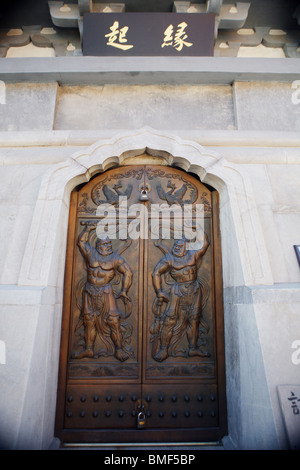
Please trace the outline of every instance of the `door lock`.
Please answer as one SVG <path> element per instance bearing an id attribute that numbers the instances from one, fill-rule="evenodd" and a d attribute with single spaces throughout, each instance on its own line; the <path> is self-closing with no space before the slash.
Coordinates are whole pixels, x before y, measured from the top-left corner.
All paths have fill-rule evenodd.
<path id="1" fill-rule="evenodd" d="M 149 199 L 149 193 L 151 189 L 151 188 L 150 184 L 146 183 L 147 184 L 142 183 L 139 187 L 140 193 L 140 198 L 139 196 L 140 201 L 148 201 Z"/>
<path id="2" fill-rule="evenodd" d="M 144 412 L 142 411 L 138 413 L 137 420 L 137 428 L 140 429 L 144 428 L 146 424 L 146 416 Z"/>
<path id="3" fill-rule="evenodd" d="M 136 404 L 137 422 L 137 428 L 139 429 L 143 429 L 146 425 L 146 416 L 147 404 L 141 399 L 139 399 Z"/>

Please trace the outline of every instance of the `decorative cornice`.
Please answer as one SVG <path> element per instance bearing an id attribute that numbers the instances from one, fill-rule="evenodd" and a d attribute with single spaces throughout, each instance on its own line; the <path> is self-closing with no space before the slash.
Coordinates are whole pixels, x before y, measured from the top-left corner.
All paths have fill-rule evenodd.
<path id="1" fill-rule="evenodd" d="M 230 4 L 223 4 L 223 0 L 208 0 L 204 3 L 193 3 L 189 1 L 173 1 L 173 13 L 215 13 L 215 38 L 214 57 L 237 57 L 240 47 L 256 47 L 260 46 L 282 50 L 284 55 L 288 58 L 300 58 L 300 30 L 294 30 L 284 31 L 272 29 L 271 25 L 258 26 L 253 29 L 242 29 L 247 21 L 249 11 L 251 7 L 251 2 L 234 2 Z M 31 43 L 35 46 L 41 48 L 53 48 L 56 57 L 67 56 L 82 56 L 83 18 L 84 13 L 125 13 L 126 3 L 99 3 L 92 0 L 77 0 L 77 3 L 66 3 L 62 1 L 49 1 L 48 3 L 50 14 L 54 28 L 43 28 L 43 25 L 25 26 L 20 25 L 20 30 L 0 30 L 0 57 L 5 57 L 10 47 L 21 47 Z M 299 6 L 292 16 L 299 20 Z"/>

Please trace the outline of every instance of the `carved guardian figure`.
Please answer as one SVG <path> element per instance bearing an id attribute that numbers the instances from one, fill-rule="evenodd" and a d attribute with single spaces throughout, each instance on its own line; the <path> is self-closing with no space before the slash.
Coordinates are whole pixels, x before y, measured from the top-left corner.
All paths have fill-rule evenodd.
<path id="1" fill-rule="evenodd" d="M 86 263 L 87 271 L 87 279 L 83 291 L 83 299 L 81 315 L 83 319 L 84 330 L 85 348 L 81 351 L 74 354 L 73 358 L 81 359 L 85 357 L 94 358 L 94 343 L 98 334 L 104 346 L 104 350 L 98 355 L 114 355 L 116 359 L 123 362 L 130 357 L 130 351 L 127 350 L 123 340 L 121 320 L 124 316 L 117 307 L 116 300 L 111 283 L 119 273 L 122 277 L 122 286 L 117 298 L 121 298 L 126 306 L 132 300 L 126 295 L 132 283 L 132 272 L 130 268 L 123 258 L 117 253 L 113 253 L 111 241 L 109 238 L 96 240 L 95 249 L 89 241 L 90 232 L 96 228 L 95 222 L 84 222 L 84 228 L 78 238 L 78 246 L 83 257 Z"/>
<path id="2" fill-rule="evenodd" d="M 199 327 L 201 323 L 204 324 L 201 317 L 202 305 L 202 298 L 201 285 L 197 278 L 197 271 L 203 257 L 209 245 L 206 233 L 202 248 L 198 250 L 186 250 L 186 242 L 183 240 L 176 240 L 171 251 L 160 247 L 165 254 L 156 265 L 152 274 L 152 280 L 156 295 L 153 306 L 153 312 L 155 316 L 155 320 L 152 328 L 152 356 L 155 361 L 162 362 L 170 355 L 174 356 L 179 355 L 176 348 L 185 334 L 188 342 L 188 349 L 187 356 L 191 357 L 195 356 L 208 357 L 209 353 L 201 349 L 198 342 L 199 336 Z M 171 279 L 168 289 L 162 290 L 162 276 L 168 274 Z"/>

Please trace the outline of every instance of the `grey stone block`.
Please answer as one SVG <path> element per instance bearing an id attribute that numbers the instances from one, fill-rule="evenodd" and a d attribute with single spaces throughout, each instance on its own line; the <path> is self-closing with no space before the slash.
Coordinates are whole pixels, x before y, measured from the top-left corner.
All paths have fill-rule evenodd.
<path id="1" fill-rule="evenodd" d="M 31 84 L 17 83 L 15 84 L 6 84 L 5 91 L 5 104 L 0 105 L 0 131 L 6 131 L 53 130 L 57 87 L 57 83 L 41 84 Z"/>
<path id="2" fill-rule="evenodd" d="M 234 92 L 237 121 L 237 126 L 239 130 L 264 130 L 293 131 L 300 130 L 300 105 L 294 104 L 292 98 L 295 91 L 292 87 L 292 84 L 275 82 L 267 83 L 258 82 L 254 83 L 236 82 L 234 88 Z"/>

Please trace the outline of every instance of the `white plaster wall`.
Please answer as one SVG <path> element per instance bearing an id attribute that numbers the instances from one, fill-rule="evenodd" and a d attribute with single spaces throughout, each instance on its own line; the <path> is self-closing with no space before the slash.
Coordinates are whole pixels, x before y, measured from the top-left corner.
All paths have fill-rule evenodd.
<path id="1" fill-rule="evenodd" d="M 300 272 L 293 246 L 299 244 L 300 222 L 300 207 L 299 203 L 300 199 L 300 168 L 299 164 L 273 164 L 270 162 L 267 164 L 249 164 L 243 165 L 243 167 L 251 179 L 254 190 L 254 194 L 266 243 L 266 246 L 274 280 L 275 283 L 291 283 L 300 282 Z M 286 159 L 289 153 L 288 148 L 281 152 Z M 299 152 L 299 162 L 300 160 L 300 150 Z"/>
<path id="2" fill-rule="evenodd" d="M 229 448 L 249 450 L 260 449 L 278 449 L 282 443 L 280 443 L 275 429 L 274 414 L 270 400 L 264 362 L 255 314 L 255 309 L 252 303 L 251 288 L 230 288 L 225 291 L 225 313 L 226 351 L 227 383 L 227 396 L 229 423 L 229 437 L 225 438 L 224 442 Z"/>
<path id="3" fill-rule="evenodd" d="M 0 448 L 9 449 L 47 449 L 53 438 L 54 420 L 58 366 L 61 319 L 61 302 L 55 303 L 55 296 L 48 296 L 51 304 L 45 303 L 45 289 L 37 288 L 25 288 L 11 286 L 0 289 L 1 306 L 0 311 L 1 327 L 0 335 L 6 346 L 6 364 L 0 369 L 1 385 L 1 405 Z"/>
<path id="4" fill-rule="evenodd" d="M 41 182 L 42 175 L 48 167 L 45 161 L 45 165 L 37 165 L 23 164 L 15 165 L 6 164 L 2 165 L 0 173 L 0 203 L 1 223 L 3 227 L 3 238 L 0 247 L 0 257 L 2 269 L 0 275 L 1 284 L 17 284 L 23 256 L 35 206 Z M 14 149 L 14 156 L 19 152 Z M 6 162 L 9 163 L 9 156 Z"/>
<path id="5" fill-rule="evenodd" d="M 294 351 L 293 344 L 295 340 L 299 340 L 300 324 L 300 295 L 299 284 L 276 284 L 266 289 L 257 289 L 253 291 L 253 299 L 257 326 L 260 345 L 262 352 L 270 396 L 271 405 L 273 409 L 275 427 L 279 442 L 282 447 L 286 446 L 286 439 L 285 428 L 283 422 L 283 417 L 280 411 L 277 386 L 281 384 L 299 384 L 299 364 L 294 363 L 292 355 Z"/>
<path id="6" fill-rule="evenodd" d="M 299 383 L 299 366 L 291 362 L 291 343 L 299 337 L 299 293 L 300 271 L 292 246 L 300 243 L 299 172 L 300 150 L 299 131 L 299 106 L 291 105 L 288 84 L 272 84 L 269 91 L 259 83 L 236 83 L 233 87 L 227 86 L 170 88 L 162 87 L 62 87 L 59 92 L 56 84 L 35 85 L 11 84 L 8 91 L 8 111 L 3 113 L 0 149 L 0 211 L 1 215 L 0 274 L 0 338 L 6 345 L 6 364 L 0 364 L 1 398 L 0 445 L 11 448 L 47 448 L 53 437 L 62 299 L 64 263 L 68 217 L 68 199 L 73 186 L 89 179 L 92 173 L 107 166 L 110 160 L 121 163 L 131 149 L 136 156 L 144 146 L 168 154 L 183 167 L 199 174 L 203 181 L 215 186 L 220 194 L 224 286 L 229 436 L 223 442 L 236 448 L 286 448 L 288 444 L 279 405 L 276 386 L 283 383 Z M 151 124 L 152 130 L 140 131 L 141 126 Z M 269 105 L 269 122 L 262 126 Z M 129 105 L 131 110 L 126 121 L 126 110 Z"/>

